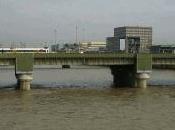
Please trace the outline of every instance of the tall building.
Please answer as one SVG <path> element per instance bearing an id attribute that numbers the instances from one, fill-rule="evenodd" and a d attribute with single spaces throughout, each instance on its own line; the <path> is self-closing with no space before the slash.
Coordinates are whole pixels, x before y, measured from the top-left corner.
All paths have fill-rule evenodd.
<path id="1" fill-rule="evenodd" d="M 123 27 L 115 28 L 114 31 L 114 37 L 118 38 L 117 39 L 117 46 L 120 46 L 120 39 L 125 39 L 125 48 L 126 52 L 132 52 L 130 53 L 139 52 L 149 52 L 150 50 L 150 48 L 152 44 L 152 27 L 140 27 L 134 26 L 136 27 L 132 26 L 134 27 L 125 26 L 127 27 Z"/>
<path id="2" fill-rule="evenodd" d="M 127 26 L 123 27 L 119 27 L 114 29 L 114 34 L 115 40 L 113 44 L 117 44 L 113 47 L 117 49 L 115 50 L 118 51 L 120 50 L 121 43 L 121 39 L 125 40 L 125 51 L 131 53 L 146 52 L 150 52 L 150 49 L 152 45 L 152 27 L 147 27 L 131 26 Z"/>

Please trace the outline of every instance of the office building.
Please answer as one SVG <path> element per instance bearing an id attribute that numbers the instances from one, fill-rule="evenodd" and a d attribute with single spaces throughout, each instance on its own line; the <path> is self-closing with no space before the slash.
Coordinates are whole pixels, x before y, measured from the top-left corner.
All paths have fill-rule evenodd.
<path id="1" fill-rule="evenodd" d="M 112 41 L 114 42 L 112 43 L 109 42 L 113 47 L 109 47 L 109 49 L 115 50 L 112 48 L 115 48 L 116 51 L 120 51 L 121 45 L 121 40 L 124 40 L 125 43 L 124 44 L 125 49 L 123 49 L 127 52 L 132 53 L 146 52 L 150 52 L 150 51 L 152 44 L 152 27 L 148 27 L 130 26 L 126 26 L 122 27 L 119 27 L 114 29 L 114 37 Z M 107 40 L 108 41 L 108 37 Z"/>

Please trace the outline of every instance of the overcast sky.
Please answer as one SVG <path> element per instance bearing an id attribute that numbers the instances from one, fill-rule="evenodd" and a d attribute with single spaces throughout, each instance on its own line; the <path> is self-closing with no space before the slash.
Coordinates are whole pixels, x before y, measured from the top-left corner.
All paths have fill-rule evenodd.
<path id="1" fill-rule="evenodd" d="M 103 41 L 108 36 L 113 36 L 113 28 L 116 27 L 130 25 L 151 26 L 153 27 L 154 43 L 165 42 L 175 43 L 175 0 L 0 0 L 0 41 L 50 41 L 54 39 L 54 29 L 57 29 L 57 39 L 63 41 L 75 41 L 75 31 L 76 25 L 78 25 L 78 34 L 79 40 L 92 40 Z"/>

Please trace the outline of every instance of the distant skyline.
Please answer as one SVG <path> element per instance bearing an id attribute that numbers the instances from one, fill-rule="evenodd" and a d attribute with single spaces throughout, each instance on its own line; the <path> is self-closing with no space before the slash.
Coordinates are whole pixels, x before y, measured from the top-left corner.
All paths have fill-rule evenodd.
<path id="1" fill-rule="evenodd" d="M 57 32 L 57 41 L 72 42 L 76 40 L 76 24 L 78 27 L 78 41 L 88 41 L 92 40 L 97 41 L 105 41 L 105 37 L 113 36 L 113 30 L 115 27 L 126 26 L 153 26 L 153 43 L 175 43 L 175 1 L 173 0 L 0 0 L 0 42 L 20 41 L 24 42 L 45 41 L 54 41 L 55 38 L 54 33 L 55 29 Z"/>

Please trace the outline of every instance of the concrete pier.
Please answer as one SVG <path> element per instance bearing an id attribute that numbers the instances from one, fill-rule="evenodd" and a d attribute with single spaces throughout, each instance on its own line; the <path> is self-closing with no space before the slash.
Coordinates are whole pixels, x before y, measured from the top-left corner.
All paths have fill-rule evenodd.
<path id="1" fill-rule="evenodd" d="M 143 88 L 147 88 L 147 81 L 150 77 L 150 74 L 148 73 L 137 73 L 136 76 L 136 87 Z"/>
<path id="2" fill-rule="evenodd" d="M 143 72 L 145 71 L 137 73 L 134 67 L 135 66 L 112 66 L 110 67 L 111 71 L 111 72 L 113 76 L 113 81 L 115 86 L 118 87 L 131 87 L 146 88 L 147 86 L 147 81 L 150 77 L 150 73 L 148 72 Z"/>
<path id="3" fill-rule="evenodd" d="M 111 72 L 113 76 L 113 81 L 115 86 L 118 87 L 131 87 L 135 86 L 135 74 L 134 67 L 132 66 L 112 66 L 110 67 L 111 71 Z"/>
<path id="4" fill-rule="evenodd" d="M 23 90 L 25 91 L 30 90 L 30 85 L 33 78 L 32 74 L 27 74 L 23 73 L 25 74 L 21 73 L 23 74 L 16 74 L 17 81 L 17 85 L 16 89 Z"/>

